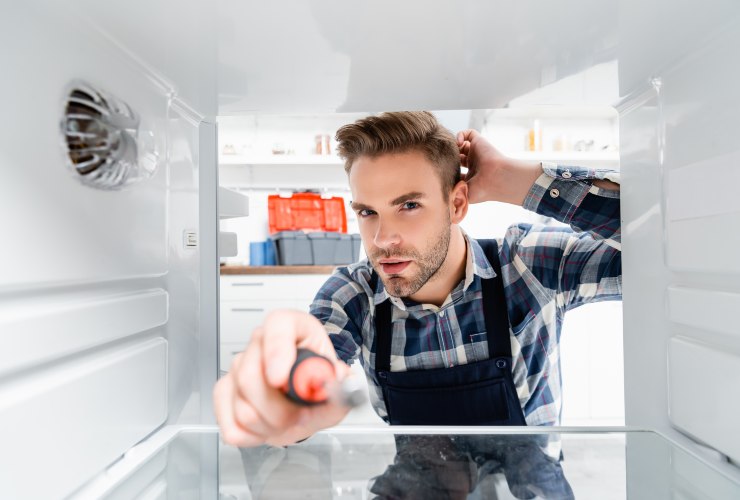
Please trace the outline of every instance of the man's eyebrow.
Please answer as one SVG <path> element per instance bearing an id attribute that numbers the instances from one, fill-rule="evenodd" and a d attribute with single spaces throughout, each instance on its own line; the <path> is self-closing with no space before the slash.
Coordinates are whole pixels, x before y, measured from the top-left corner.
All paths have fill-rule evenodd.
<path id="1" fill-rule="evenodd" d="M 414 191 L 412 192 L 406 193 L 392 200 L 389 204 L 389 206 L 396 206 L 404 203 L 409 200 L 416 199 L 425 198 L 423 193 Z M 354 201 L 350 201 L 350 206 L 354 211 L 367 210 L 374 210 L 370 206 L 365 204 Z"/>
<path id="2" fill-rule="evenodd" d="M 424 198 L 424 193 L 414 191 L 412 192 L 406 193 L 392 200 L 389 204 L 390 206 L 394 206 L 402 204 L 410 200 L 415 199 Z"/>
<path id="3" fill-rule="evenodd" d="M 353 210 L 355 211 L 368 210 L 373 210 L 369 206 L 364 204 L 353 201 L 351 201 L 350 205 Z"/>

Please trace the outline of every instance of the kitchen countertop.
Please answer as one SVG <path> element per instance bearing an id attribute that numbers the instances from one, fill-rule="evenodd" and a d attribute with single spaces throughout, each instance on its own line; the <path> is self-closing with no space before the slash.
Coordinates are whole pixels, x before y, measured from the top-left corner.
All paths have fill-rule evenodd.
<path id="1" fill-rule="evenodd" d="M 272 274 L 276 275 L 283 274 L 330 274 L 339 266 L 331 265 L 316 266 L 312 265 L 290 266 L 250 266 L 224 265 L 220 267 L 220 275 L 259 275 Z"/>

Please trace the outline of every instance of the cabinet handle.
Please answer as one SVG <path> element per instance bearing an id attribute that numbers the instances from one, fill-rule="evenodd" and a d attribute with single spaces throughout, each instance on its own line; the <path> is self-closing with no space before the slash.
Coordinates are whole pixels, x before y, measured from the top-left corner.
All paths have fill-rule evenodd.
<path id="1" fill-rule="evenodd" d="M 262 286 L 265 284 L 262 282 L 243 282 L 239 283 L 232 283 L 232 286 Z"/>
<path id="2" fill-rule="evenodd" d="M 231 308 L 232 313 L 233 312 L 264 312 L 265 310 L 266 309 L 260 308 Z"/>

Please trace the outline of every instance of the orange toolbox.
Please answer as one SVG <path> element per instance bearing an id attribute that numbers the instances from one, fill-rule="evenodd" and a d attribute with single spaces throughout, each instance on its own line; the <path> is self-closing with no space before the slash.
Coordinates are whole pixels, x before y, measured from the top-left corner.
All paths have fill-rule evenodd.
<path id="1" fill-rule="evenodd" d="M 285 197 L 278 195 L 268 195 L 268 213 L 269 233 L 273 234 L 282 231 L 294 231 L 299 230 L 308 231 L 347 232 L 347 224 L 344 200 L 342 197 L 334 197 L 326 198 L 317 193 L 306 192 L 294 193 L 289 197 Z"/>

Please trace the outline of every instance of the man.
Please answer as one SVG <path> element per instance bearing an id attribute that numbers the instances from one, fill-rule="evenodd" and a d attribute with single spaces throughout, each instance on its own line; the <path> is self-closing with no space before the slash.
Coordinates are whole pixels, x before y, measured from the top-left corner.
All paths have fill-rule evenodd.
<path id="1" fill-rule="evenodd" d="M 367 260 L 337 270 L 320 289 L 309 314 L 290 311 L 270 314 L 213 392 L 216 412 L 225 442 L 239 446 L 290 444 L 340 422 L 349 410 L 334 404 L 298 408 L 282 392 L 298 347 L 306 347 L 332 359 L 339 377 L 348 375 L 347 363 L 359 357 L 367 376 L 373 407 L 390 424 L 515 425 L 556 425 L 560 416 L 559 334 L 564 312 L 585 303 L 621 297 L 621 274 L 619 193 L 614 172 L 518 161 L 505 157 L 475 131 L 466 129 L 455 137 L 426 112 L 398 112 L 365 118 L 341 128 L 337 133 L 339 155 L 344 157 Z M 470 239 L 459 226 L 470 204 L 487 201 L 511 202 L 571 225 L 569 229 L 520 224 L 510 227 L 501 243 Z M 469 169 L 463 177 L 459 165 Z"/>

